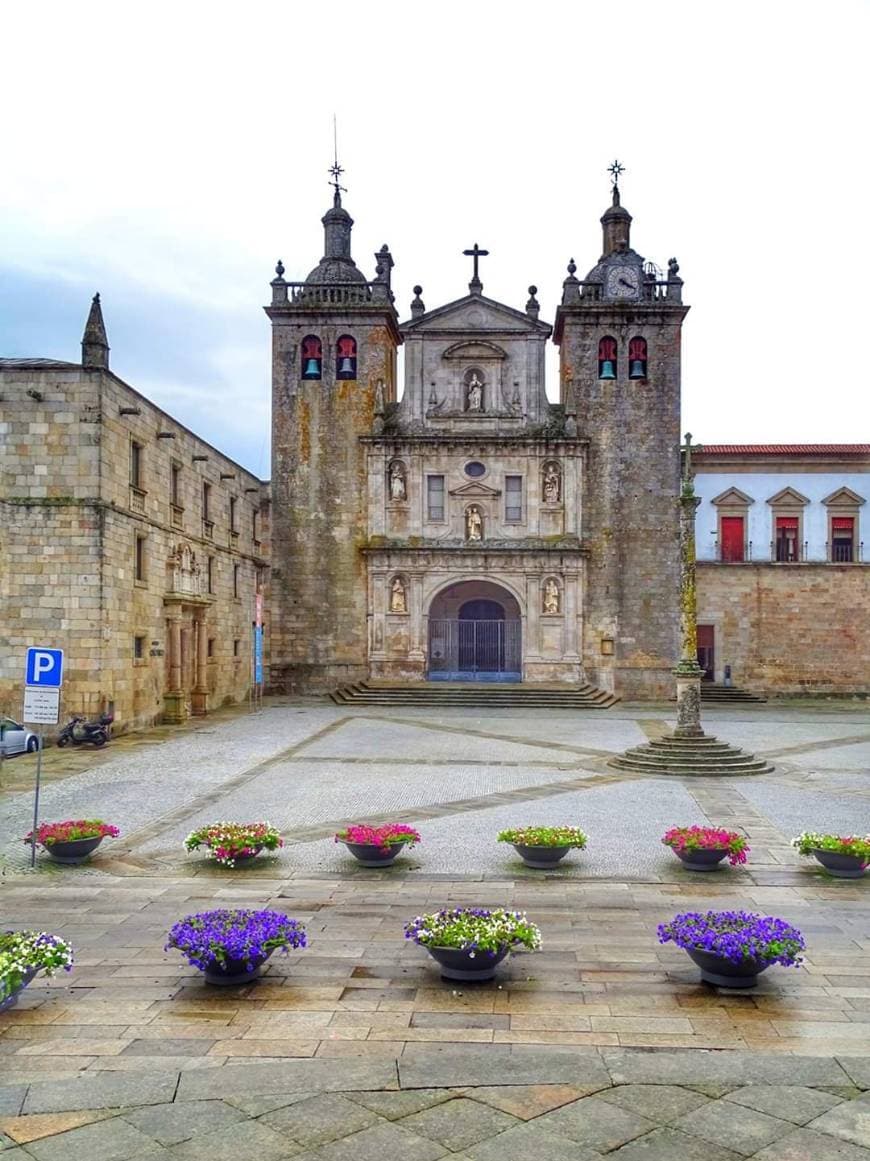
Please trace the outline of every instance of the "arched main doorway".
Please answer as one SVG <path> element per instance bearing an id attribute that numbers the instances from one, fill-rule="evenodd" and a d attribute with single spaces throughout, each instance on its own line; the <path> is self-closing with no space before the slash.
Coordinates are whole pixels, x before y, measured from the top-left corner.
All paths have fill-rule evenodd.
<path id="1" fill-rule="evenodd" d="M 456 681 L 518 681 L 522 680 L 522 641 L 520 609 L 516 598 L 499 584 L 487 581 L 466 581 L 449 586 L 433 599 L 429 612 L 428 656 L 428 679 Z"/>

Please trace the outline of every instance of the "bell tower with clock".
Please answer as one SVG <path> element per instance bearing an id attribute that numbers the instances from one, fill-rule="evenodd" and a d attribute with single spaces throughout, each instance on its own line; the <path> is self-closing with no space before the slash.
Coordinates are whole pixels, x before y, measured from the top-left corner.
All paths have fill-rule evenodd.
<path id="1" fill-rule="evenodd" d="M 583 657 L 586 680 L 630 698 L 670 697 L 673 687 L 672 669 L 678 659 L 679 589 L 678 508 L 680 461 L 680 354 L 682 322 L 686 314 L 676 259 L 670 259 L 666 278 L 631 247 L 631 214 L 622 206 L 618 181 L 623 170 L 617 161 L 612 167 L 612 203 L 602 216 L 603 252 L 585 279 L 578 279 L 572 258 L 556 318 L 554 338 L 560 349 L 561 400 L 577 418 L 578 435 L 588 440 L 583 493 L 583 538 L 587 551 L 584 592 Z"/>

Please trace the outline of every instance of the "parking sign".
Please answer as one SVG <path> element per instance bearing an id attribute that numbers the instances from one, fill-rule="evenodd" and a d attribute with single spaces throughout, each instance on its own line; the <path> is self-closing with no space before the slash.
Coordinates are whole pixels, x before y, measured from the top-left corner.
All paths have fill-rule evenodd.
<path id="1" fill-rule="evenodd" d="M 63 650 L 46 647 L 32 647 L 27 649 L 25 686 L 43 689 L 53 688 L 58 689 L 62 685 L 63 663 Z"/>

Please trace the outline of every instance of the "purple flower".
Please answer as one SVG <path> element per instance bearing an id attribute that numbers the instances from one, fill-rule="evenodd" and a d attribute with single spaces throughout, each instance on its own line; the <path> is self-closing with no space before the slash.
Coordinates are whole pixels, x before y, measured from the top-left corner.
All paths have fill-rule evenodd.
<path id="1" fill-rule="evenodd" d="M 798 930 L 780 918 L 739 911 L 677 914 L 669 923 L 658 925 L 659 943 L 673 942 L 683 949 L 702 950 L 728 959 L 735 963 L 753 960 L 790 966 L 799 966 L 801 958 L 799 953 L 805 949 L 805 941 Z"/>
<path id="2" fill-rule="evenodd" d="M 204 971 L 216 964 L 222 964 L 229 960 L 244 962 L 248 971 L 252 971 L 272 950 L 281 950 L 285 955 L 289 948 L 304 948 L 307 942 L 303 924 L 277 911 L 238 909 L 209 911 L 186 917 L 174 925 L 169 934 L 165 950 L 176 948 L 184 953 L 191 964 Z"/>

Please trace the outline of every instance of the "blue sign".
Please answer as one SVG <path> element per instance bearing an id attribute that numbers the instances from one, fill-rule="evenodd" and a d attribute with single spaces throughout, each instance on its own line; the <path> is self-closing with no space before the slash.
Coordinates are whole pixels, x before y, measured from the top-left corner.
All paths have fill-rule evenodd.
<path id="1" fill-rule="evenodd" d="M 46 688 L 58 688 L 62 685 L 63 663 L 63 650 L 44 647 L 32 647 L 27 649 L 25 685 L 33 687 Z"/>
<path id="2" fill-rule="evenodd" d="M 254 643 L 254 683 L 258 685 L 263 685 L 263 629 L 262 625 L 255 626 Z"/>

